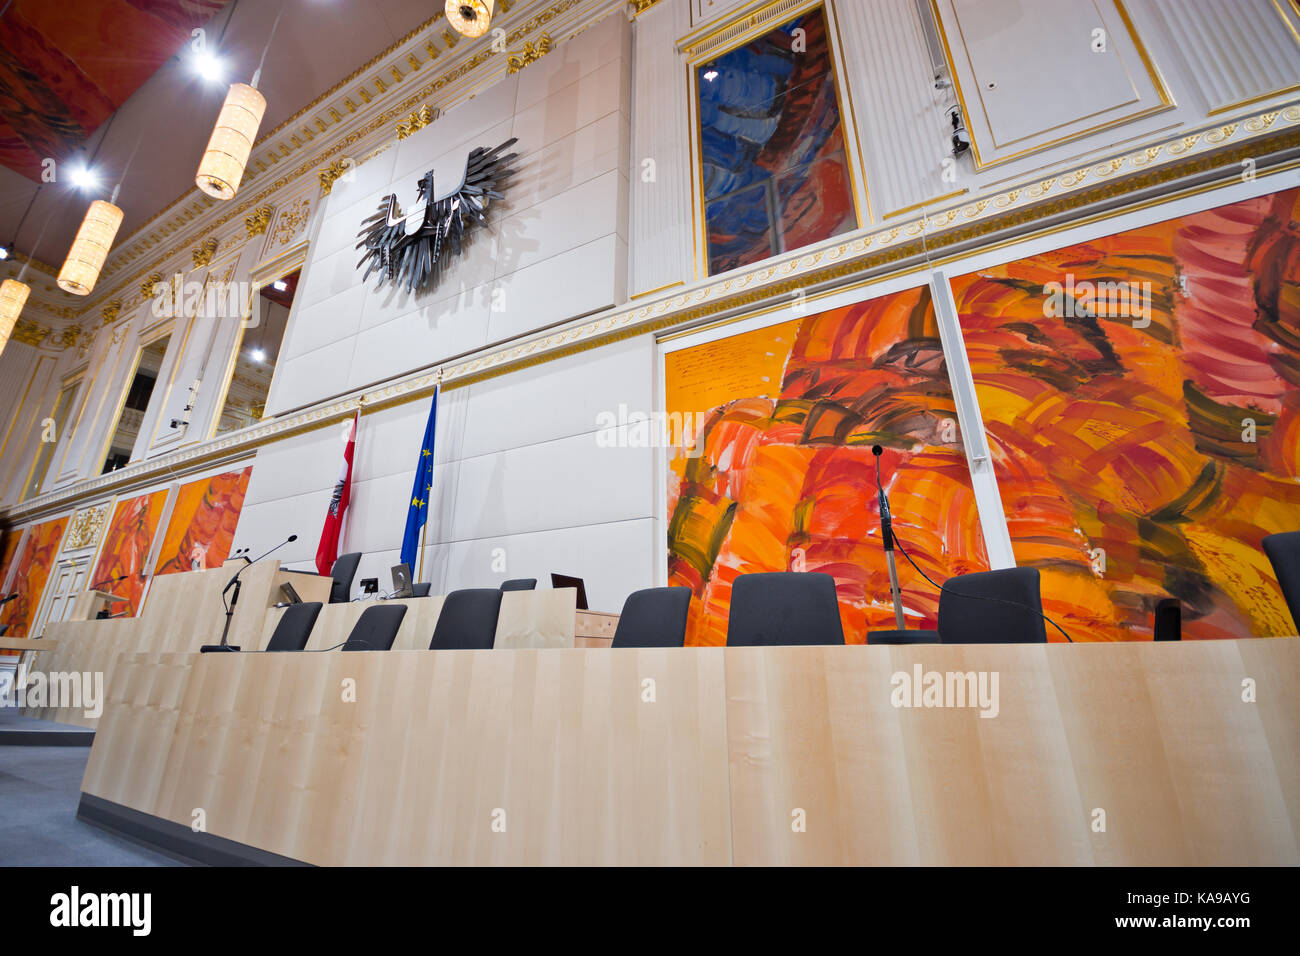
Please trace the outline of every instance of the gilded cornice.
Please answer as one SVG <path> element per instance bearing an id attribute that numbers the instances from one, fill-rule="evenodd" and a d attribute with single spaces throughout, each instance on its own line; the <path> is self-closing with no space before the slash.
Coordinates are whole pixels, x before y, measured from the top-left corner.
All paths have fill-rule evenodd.
<path id="1" fill-rule="evenodd" d="M 245 228 L 249 239 L 265 233 L 272 219 L 273 207 L 267 203 L 258 208 L 244 220 Z"/>
<path id="2" fill-rule="evenodd" d="M 427 126 L 437 118 L 438 113 L 426 104 L 421 106 L 419 110 L 411 112 L 404 123 L 399 124 L 396 129 L 397 139 L 404 139 Z"/>
<path id="3" fill-rule="evenodd" d="M 1238 179 L 1244 159 L 1255 161 L 1257 178 L 1300 167 L 1300 104 L 1200 131 L 941 210 L 885 229 L 826 243 L 740 271 L 671 290 L 448 365 L 350 395 L 208 442 L 165 455 L 23 502 L 0 515 L 7 524 L 52 515 L 80 500 L 110 491 L 120 493 L 155 482 L 174 472 L 247 459 L 263 445 L 343 420 L 360 407 L 371 411 L 427 397 L 439 382 L 452 389 L 627 339 L 788 304 L 794 294 L 820 295 L 927 269 L 1003 243 L 1021 242 L 1222 186 Z M 1227 142 L 1243 127 L 1265 134 L 1239 143 Z M 1141 195 L 1168 183 L 1175 186 L 1153 199 Z M 1117 202 L 1127 196 L 1139 197 L 1136 205 Z M 1217 148 L 1196 153 L 1206 143 Z"/>
<path id="4" fill-rule="evenodd" d="M 195 269 L 205 267 L 211 263 L 219 244 L 215 237 L 209 237 L 191 251 L 191 256 Z"/>
<path id="5" fill-rule="evenodd" d="M 554 42 L 548 33 L 543 33 L 535 43 L 531 41 L 526 42 L 523 49 L 517 53 L 508 54 L 508 74 L 514 74 L 540 59 L 554 48 Z"/>

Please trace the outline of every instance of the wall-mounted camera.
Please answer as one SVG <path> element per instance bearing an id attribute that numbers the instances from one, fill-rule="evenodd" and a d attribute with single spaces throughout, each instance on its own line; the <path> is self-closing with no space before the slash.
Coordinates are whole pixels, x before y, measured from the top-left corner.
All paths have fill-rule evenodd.
<path id="1" fill-rule="evenodd" d="M 189 424 L 188 420 L 182 420 L 174 418 L 170 420 L 170 428 L 174 429 L 185 426 Z"/>
<path id="2" fill-rule="evenodd" d="M 970 149 L 970 139 L 962 118 L 960 107 L 954 107 L 949 110 L 949 118 L 952 128 L 951 142 L 954 156 L 958 157 Z"/>

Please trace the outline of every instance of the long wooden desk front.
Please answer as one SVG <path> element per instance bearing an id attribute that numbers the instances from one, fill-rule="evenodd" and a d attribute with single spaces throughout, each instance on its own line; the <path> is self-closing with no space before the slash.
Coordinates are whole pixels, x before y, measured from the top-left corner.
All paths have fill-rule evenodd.
<path id="1" fill-rule="evenodd" d="M 313 864 L 958 864 L 1297 865 L 1300 857 L 1300 639 L 1155 644 L 519 650 L 211 655 L 139 654 L 121 658 L 84 776 L 83 807 L 118 810 L 185 832 L 201 810 L 208 836 Z M 898 681 L 927 672 L 998 674 L 997 716 L 985 718 L 973 707 L 900 707 Z"/>

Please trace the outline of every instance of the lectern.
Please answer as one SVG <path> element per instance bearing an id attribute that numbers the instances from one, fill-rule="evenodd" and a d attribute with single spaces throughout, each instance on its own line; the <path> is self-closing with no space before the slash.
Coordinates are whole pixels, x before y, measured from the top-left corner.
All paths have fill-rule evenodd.
<path id="1" fill-rule="evenodd" d="M 75 600 L 69 620 L 95 620 L 99 614 L 113 603 L 127 600 L 127 598 L 106 591 L 93 589 L 82 591 Z"/>

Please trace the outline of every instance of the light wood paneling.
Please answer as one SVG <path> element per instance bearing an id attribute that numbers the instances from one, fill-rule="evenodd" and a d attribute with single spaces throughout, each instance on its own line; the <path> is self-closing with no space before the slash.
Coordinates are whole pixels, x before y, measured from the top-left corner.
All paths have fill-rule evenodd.
<path id="1" fill-rule="evenodd" d="M 285 856 L 320 864 L 663 864 L 1178 865 L 1299 864 L 1300 640 L 1272 640 L 1159 644 L 646 649 L 599 653 L 575 649 L 252 655 L 130 655 L 122 658 L 87 766 L 83 792 L 184 825 L 202 808 L 208 832 Z M 997 717 L 981 718 L 976 708 L 899 708 L 891 700 L 894 674 L 926 671 L 998 674 Z M 1242 701 L 1242 680 L 1256 681 L 1256 701 Z M 505 810 L 506 832 L 491 829 L 496 810 Z M 796 808 L 807 817 L 804 833 L 791 828 Z M 1092 829 L 1096 808 L 1106 812 L 1105 831 Z"/>

